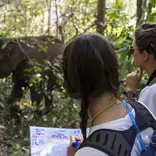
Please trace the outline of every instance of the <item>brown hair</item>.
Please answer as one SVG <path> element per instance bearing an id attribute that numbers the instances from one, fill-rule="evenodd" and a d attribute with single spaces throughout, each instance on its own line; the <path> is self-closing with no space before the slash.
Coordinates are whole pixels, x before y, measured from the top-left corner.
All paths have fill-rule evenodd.
<path id="1" fill-rule="evenodd" d="M 93 97 L 97 97 L 107 92 L 112 93 L 117 96 L 118 91 L 119 87 L 118 74 L 118 63 L 117 58 L 112 45 L 105 37 L 97 33 L 90 34 L 84 34 L 77 37 L 66 46 L 63 57 L 64 84 L 64 86 L 68 93 L 70 97 L 75 98 L 82 98 L 81 109 L 80 114 L 81 120 L 80 127 L 82 131 L 84 138 L 86 138 L 86 132 L 88 117 L 89 98 Z"/>
<path id="2" fill-rule="evenodd" d="M 156 59 L 156 24 L 152 24 L 146 23 L 142 25 L 140 25 L 142 26 L 138 28 L 135 32 L 135 42 L 141 53 L 144 49 L 145 50 L 150 54 L 152 54 Z"/>

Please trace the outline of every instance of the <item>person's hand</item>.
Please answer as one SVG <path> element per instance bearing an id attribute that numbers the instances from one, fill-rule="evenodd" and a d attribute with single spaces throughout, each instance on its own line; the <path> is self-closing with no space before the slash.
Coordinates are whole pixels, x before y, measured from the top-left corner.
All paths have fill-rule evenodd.
<path id="1" fill-rule="evenodd" d="M 137 70 L 130 73 L 126 76 L 126 87 L 127 91 L 131 91 L 135 93 L 136 93 L 136 91 L 137 87 L 140 82 L 142 75 L 142 70 L 140 69 L 141 70 Z"/>
<path id="2" fill-rule="evenodd" d="M 74 156 L 77 151 L 79 146 L 77 147 L 72 147 L 72 143 L 76 141 L 78 141 L 82 142 L 84 140 L 81 138 L 76 138 L 73 136 L 70 137 L 70 142 L 67 148 L 67 155 L 70 156 Z"/>

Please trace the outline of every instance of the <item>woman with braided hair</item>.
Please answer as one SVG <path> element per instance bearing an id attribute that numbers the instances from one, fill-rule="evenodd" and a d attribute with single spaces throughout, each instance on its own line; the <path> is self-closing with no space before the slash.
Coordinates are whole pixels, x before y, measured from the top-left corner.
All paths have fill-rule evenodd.
<path id="1" fill-rule="evenodd" d="M 72 142 L 76 141 L 76 138 L 71 138 L 71 142 L 68 148 L 68 156 L 97 156 L 118 155 L 118 156 L 122 155 L 126 156 L 130 155 L 135 156 L 139 156 L 142 150 L 142 147 L 138 141 L 136 135 L 135 131 L 132 127 L 132 134 L 130 129 L 133 125 L 129 116 L 129 112 L 133 116 L 139 116 L 137 111 L 134 109 L 132 104 L 128 104 L 124 101 L 118 100 L 119 83 L 118 76 L 119 76 L 118 71 L 119 71 L 117 58 L 114 49 L 113 45 L 103 36 L 97 33 L 92 33 L 90 34 L 84 34 L 79 36 L 74 39 L 66 46 L 63 57 L 64 86 L 69 96 L 75 100 L 75 102 L 81 105 L 81 109 L 79 114 L 81 118 L 80 127 L 81 128 L 84 140 L 79 148 L 72 146 Z M 144 126 L 141 130 L 141 136 L 147 136 L 142 138 L 144 144 L 149 145 L 151 137 L 154 131 L 152 125 L 150 128 L 149 124 L 144 124 Z M 89 118 L 91 121 L 91 126 L 87 137 L 86 131 L 88 124 L 87 125 Z M 151 116 L 152 120 L 149 121 L 155 120 L 148 110 L 148 116 Z M 145 106 L 141 104 L 137 104 L 144 110 Z M 99 137 L 101 135 L 106 136 L 104 137 Z M 128 139 L 131 139 L 130 143 L 129 143 Z M 125 139 L 125 136 L 130 138 Z M 97 135 L 94 133 L 98 133 Z M 101 143 L 103 144 L 101 147 Z"/>
<path id="2" fill-rule="evenodd" d="M 144 24 L 135 31 L 134 39 L 133 44 L 130 49 L 132 53 L 134 61 L 134 63 L 136 66 L 141 68 L 141 70 L 137 70 L 128 74 L 126 78 L 127 90 L 126 94 L 128 98 L 130 98 L 135 95 L 137 87 L 141 79 L 142 74 L 142 70 L 143 70 L 148 74 L 149 78 L 145 88 L 140 93 L 138 101 L 142 102 L 150 109 L 152 113 L 156 116 L 156 24 L 150 24 L 146 23 L 148 24 Z"/>

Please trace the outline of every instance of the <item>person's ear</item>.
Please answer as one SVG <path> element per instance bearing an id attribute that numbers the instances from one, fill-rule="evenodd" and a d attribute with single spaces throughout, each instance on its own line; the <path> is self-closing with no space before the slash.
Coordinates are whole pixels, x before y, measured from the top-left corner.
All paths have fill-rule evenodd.
<path id="1" fill-rule="evenodd" d="M 143 56 L 145 63 L 147 61 L 149 57 L 149 53 L 145 50 L 143 50 Z"/>

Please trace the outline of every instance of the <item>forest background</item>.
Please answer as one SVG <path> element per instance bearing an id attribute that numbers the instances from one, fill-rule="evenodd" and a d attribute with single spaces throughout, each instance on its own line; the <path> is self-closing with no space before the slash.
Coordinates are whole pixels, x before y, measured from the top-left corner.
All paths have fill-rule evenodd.
<path id="1" fill-rule="evenodd" d="M 133 62 L 129 48 L 132 43 L 134 29 L 144 22 L 154 22 L 156 19 L 156 0 L 0 0 L 0 41 L 6 38 L 15 38 L 27 36 L 31 36 L 50 35 L 62 40 L 65 44 L 72 40 L 76 36 L 81 33 L 94 32 L 98 32 L 108 37 L 112 41 L 116 48 L 116 52 L 118 56 L 121 68 L 120 75 L 120 79 L 124 79 L 127 74 L 136 68 L 133 64 Z M 69 128 L 70 127 L 74 128 L 79 127 L 78 112 L 79 114 L 79 106 L 74 103 L 73 100 L 67 97 L 64 92 L 56 89 L 53 93 L 54 97 L 53 107 L 48 114 L 40 115 L 36 115 L 35 110 L 37 109 L 44 110 L 44 101 L 38 106 L 31 103 L 29 91 L 25 90 L 24 92 L 24 96 L 21 101 L 17 101 L 15 104 L 21 111 L 14 112 L 20 117 L 21 123 L 17 130 L 16 119 L 9 114 L 9 104 L 4 101 L 10 94 L 13 83 L 11 77 L 13 75 L 10 75 L 4 79 L 0 79 L 0 150 L 0 155 L 3 156 L 8 155 L 19 156 L 30 155 L 29 126 L 61 127 Z M 38 67 L 33 66 L 35 73 L 33 76 L 33 82 L 29 82 L 31 86 L 35 83 L 36 87 L 41 78 L 38 74 Z M 62 75 L 58 70 L 55 73 L 57 77 L 57 82 L 62 85 L 63 80 Z M 144 75 L 139 89 L 145 84 L 148 76 Z M 122 83 L 121 90 L 124 90 L 124 85 Z M 2 47 L 6 46 L 4 42 L 1 46 Z M 5 119 L 9 117 L 9 122 Z"/>

